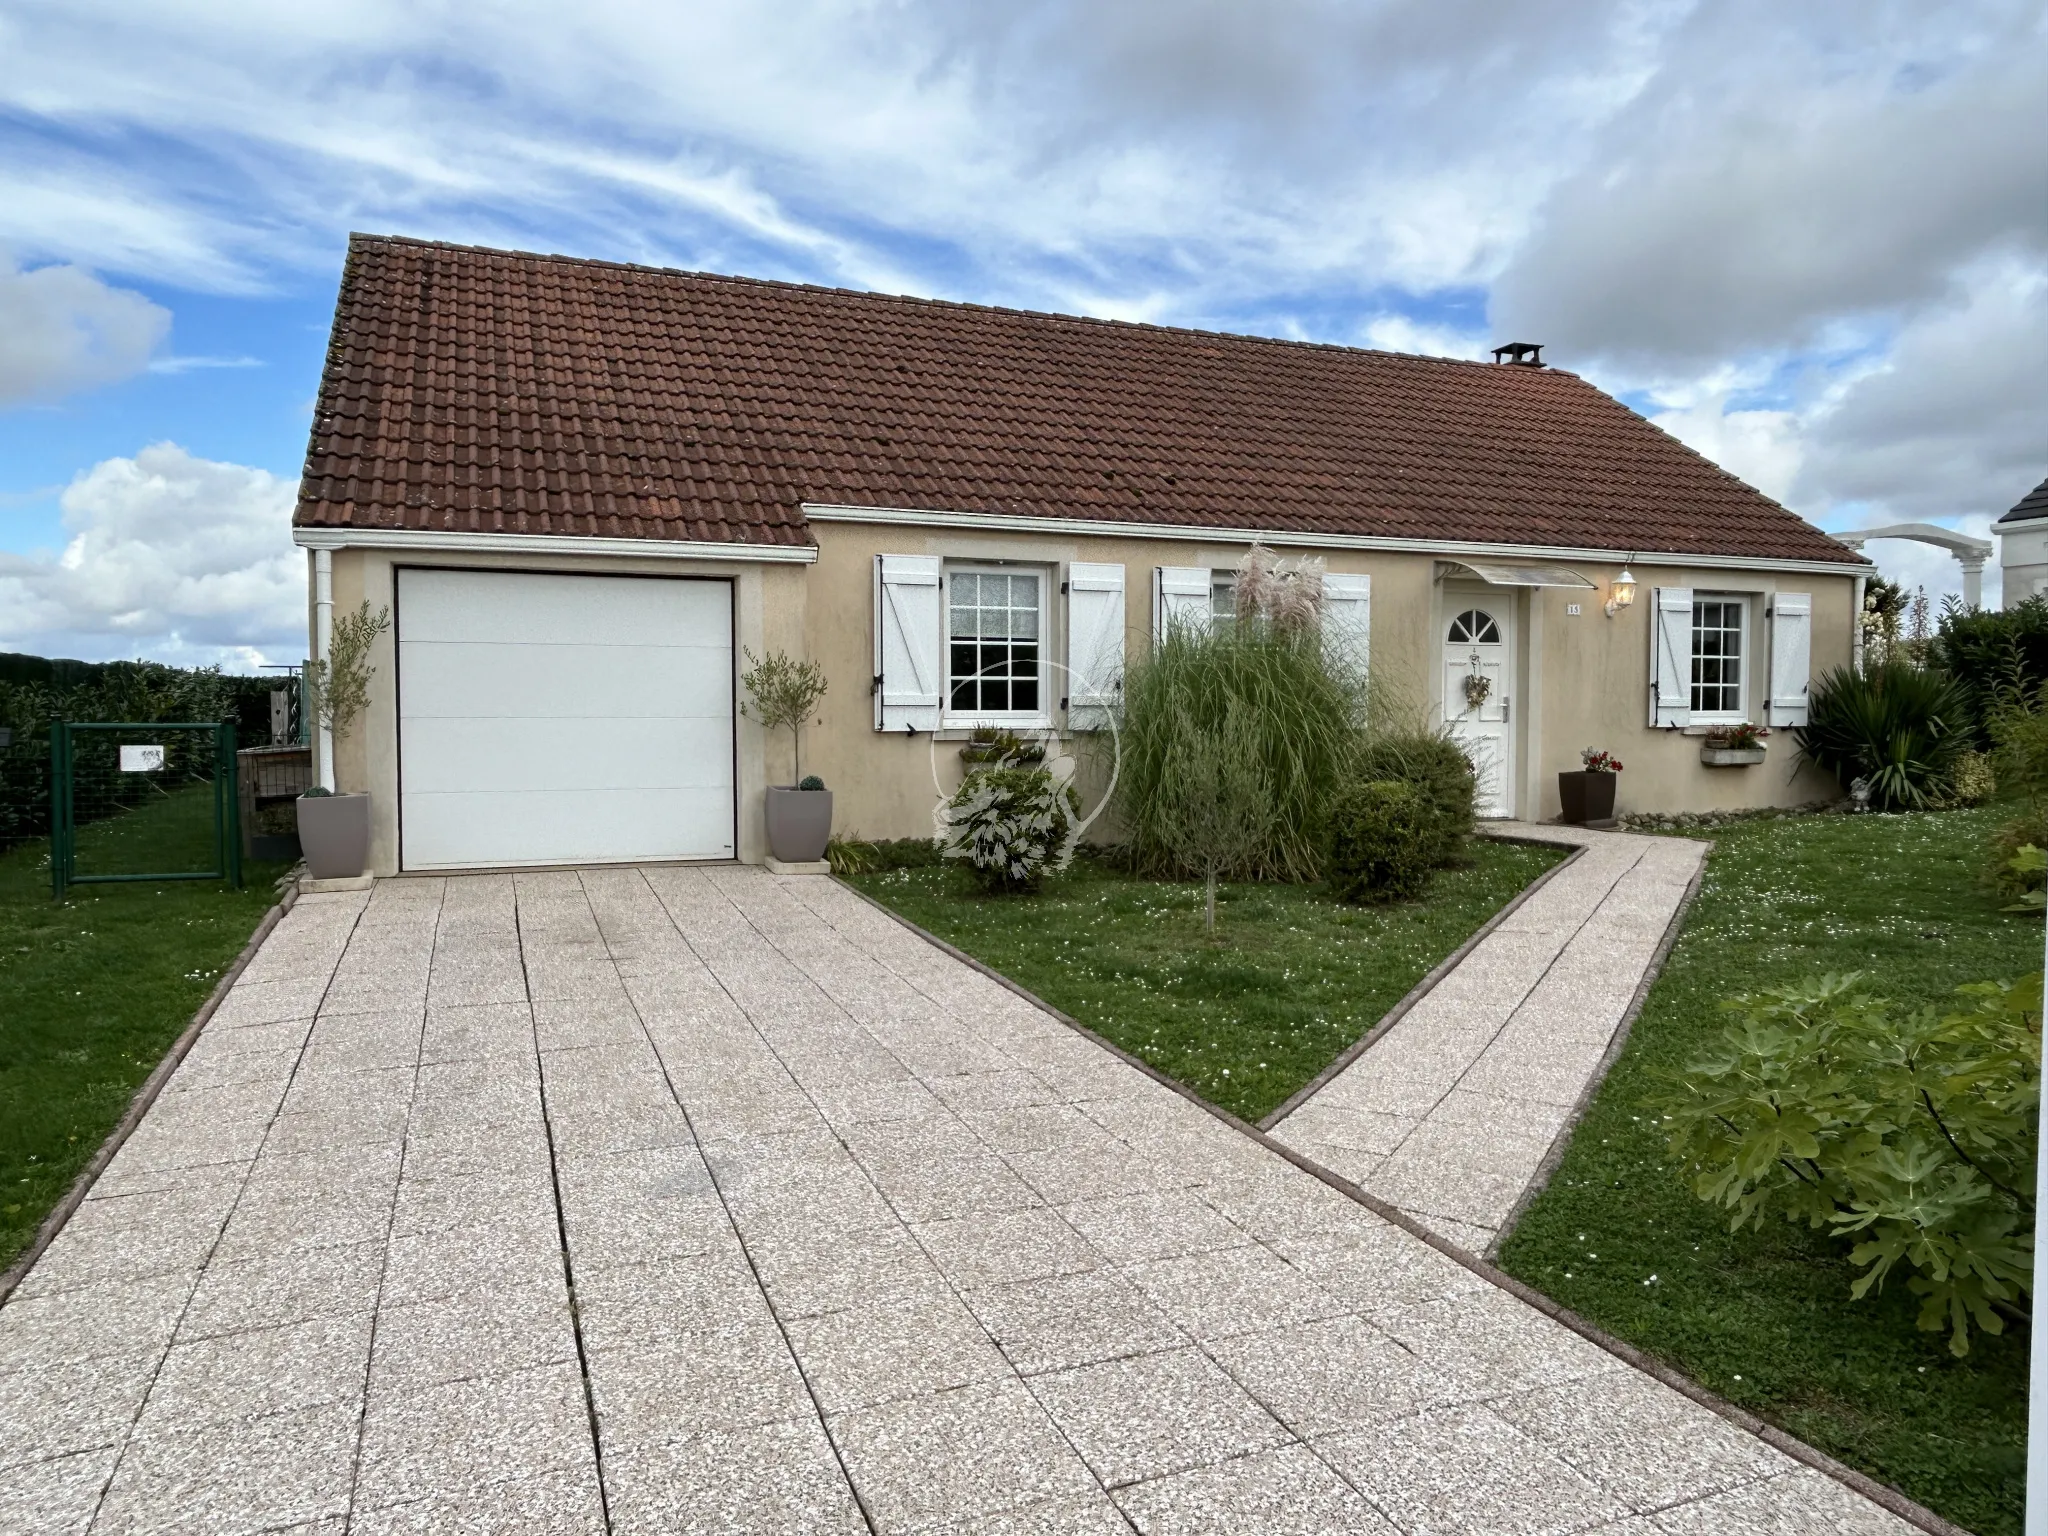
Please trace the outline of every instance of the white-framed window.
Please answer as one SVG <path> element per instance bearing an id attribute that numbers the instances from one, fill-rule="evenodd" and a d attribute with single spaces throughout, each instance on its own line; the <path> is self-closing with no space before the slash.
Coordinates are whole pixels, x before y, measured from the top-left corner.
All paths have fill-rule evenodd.
<path id="1" fill-rule="evenodd" d="M 1230 570 L 1212 570 L 1210 574 L 1210 623 L 1213 630 L 1222 631 L 1234 626 L 1236 615 L 1236 573 Z"/>
<path id="2" fill-rule="evenodd" d="M 1030 567 L 948 565 L 945 576 L 946 642 L 945 716 L 948 724 L 1043 724 L 1051 719 L 1045 667 L 1047 573 Z"/>
<path id="3" fill-rule="evenodd" d="M 1690 700 L 1691 719 L 1698 724 L 1733 723 L 1746 721 L 1749 674 L 1748 599 L 1728 594 L 1695 594 L 1692 606 Z"/>

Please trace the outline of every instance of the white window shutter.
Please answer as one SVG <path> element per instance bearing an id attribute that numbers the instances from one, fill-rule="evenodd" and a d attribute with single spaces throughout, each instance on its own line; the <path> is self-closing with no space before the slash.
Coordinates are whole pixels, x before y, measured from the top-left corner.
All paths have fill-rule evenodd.
<path id="1" fill-rule="evenodd" d="M 1366 574 L 1326 573 L 1323 578 L 1322 637 L 1326 654 L 1355 671 L 1361 677 L 1368 672 L 1370 655 L 1370 611 L 1371 577 Z"/>
<path id="2" fill-rule="evenodd" d="M 1778 592 L 1771 601 L 1771 658 L 1767 725 L 1776 726 L 1801 726 L 1807 724 L 1810 662 L 1811 595 L 1807 593 Z"/>
<path id="3" fill-rule="evenodd" d="M 1111 712 L 1120 696 L 1125 656 L 1126 623 L 1125 566 L 1118 564 L 1073 563 L 1068 568 L 1066 716 L 1071 731 L 1107 729 Z"/>
<path id="4" fill-rule="evenodd" d="M 943 627 L 940 558 L 927 556 L 881 555 L 875 557 L 874 671 L 875 727 L 886 732 L 934 731 L 938 728 L 943 677 Z"/>
<path id="5" fill-rule="evenodd" d="M 1661 727 L 1687 727 L 1690 723 L 1692 660 L 1693 588 L 1656 588 L 1652 616 L 1651 725 Z"/>
<path id="6" fill-rule="evenodd" d="M 1205 631 L 1211 624 L 1211 571 L 1207 568 L 1156 567 L 1154 577 L 1154 644 L 1161 643 L 1174 624 L 1195 624 Z"/>

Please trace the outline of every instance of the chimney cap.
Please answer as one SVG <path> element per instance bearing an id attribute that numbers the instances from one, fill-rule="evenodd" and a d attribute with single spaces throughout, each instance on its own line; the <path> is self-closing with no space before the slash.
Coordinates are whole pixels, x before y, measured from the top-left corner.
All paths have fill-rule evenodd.
<path id="1" fill-rule="evenodd" d="M 1491 350 L 1496 362 L 1510 365 L 1536 367 L 1543 366 L 1541 358 L 1542 343 L 1509 342 Z"/>

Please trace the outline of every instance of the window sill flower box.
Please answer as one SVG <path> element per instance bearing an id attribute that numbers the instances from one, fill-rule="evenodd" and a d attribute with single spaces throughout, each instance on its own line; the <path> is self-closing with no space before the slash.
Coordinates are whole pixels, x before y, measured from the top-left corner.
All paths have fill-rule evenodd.
<path id="1" fill-rule="evenodd" d="M 1765 761 L 1766 751 L 1763 746 L 1742 747 L 1722 746 L 1709 743 L 1701 748 L 1701 762 L 1708 767 L 1742 767 L 1758 765 Z"/>

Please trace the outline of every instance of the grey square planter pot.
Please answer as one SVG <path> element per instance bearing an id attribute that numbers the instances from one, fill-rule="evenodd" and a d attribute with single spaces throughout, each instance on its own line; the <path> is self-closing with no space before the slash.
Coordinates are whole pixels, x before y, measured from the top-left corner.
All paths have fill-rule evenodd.
<path id="1" fill-rule="evenodd" d="M 831 831 L 832 817 L 832 793 L 828 790 L 804 790 L 791 787 L 769 787 L 766 791 L 766 825 L 771 856 L 785 863 L 809 863 L 824 859 Z"/>
<path id="2" fill-rule="evenodd" d="M 295 801 L 300 842 L 310 877 L 317 879 L 351 878 L 363 874 L 367 866 L 370 837 L 370 796 L 366 794 L 339 794 L 299 798 Z"/>
<path id="3" fill-rule="evenodd" d="M 1712 767 L 1735 767 L 1756 765 L 1765 762 L 1766 751 L 1763 747 L 1735 748 L 1703 746 L 1700 758 L 1704 765 Z"/>

